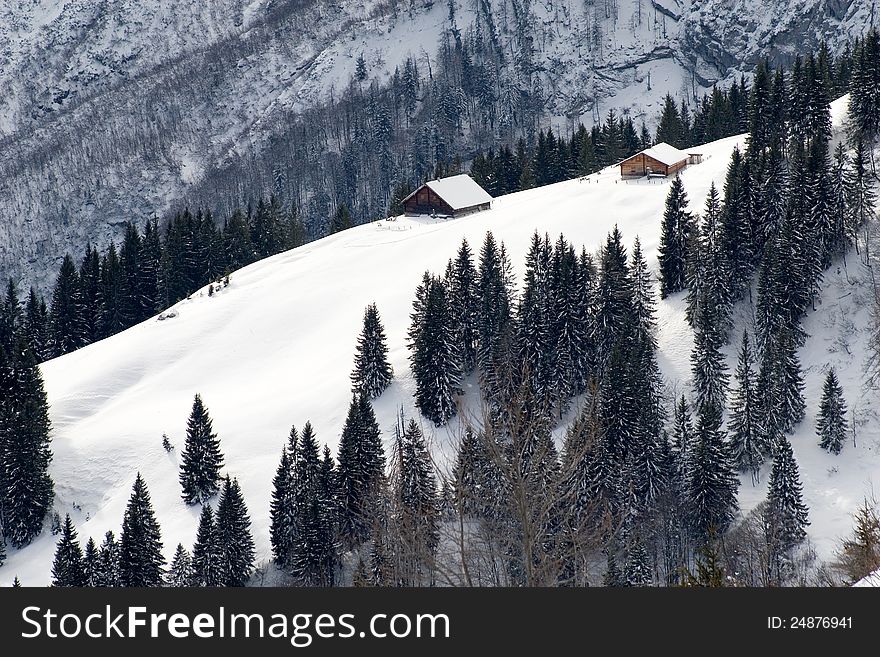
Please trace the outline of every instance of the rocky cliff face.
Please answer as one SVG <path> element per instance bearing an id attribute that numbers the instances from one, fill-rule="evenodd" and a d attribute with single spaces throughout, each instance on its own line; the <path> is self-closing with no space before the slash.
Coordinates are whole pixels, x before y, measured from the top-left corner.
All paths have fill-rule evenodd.
<path id="1" fill-rule="evenodd" d="M 321 0 L 218 0 L 196 3 L 170 3 L 154 0 L 1 0 L 0 11 L 0 273 L 24 284 L 49 282 L 64 251 L 80 252 L 88 241 L 102 246 L 119 235 L 123 224 L 205 199 L 206 190 L 221 187 L 243 196 L 267 190 L 245 188 L 284 175 L 277 162 L 277 143 L 289 139 L 292 122 L 311 108 L 333 102 L 351 82 L 359 56 L 366 64 L 367 80 L 384 84 L 407 57 L 418 62 L 422 77 L 431 80 L 440 42 L 463 38 L 486 45 L 495 52 L 492 80 L 502 93 L 527 93 L 537 99 L 545 121 L 564 131 L 579 121 L 592 122 L 613 106 L 650 122 L 664 94 L 690 96 L 751 66 L 763 54 L 785 59 L 826 37 L 836 49 L 872 22 L 875 0 L 766 0 L 368 0 L 356 3 Z M 484 146 L 494 137 L 463 135 L 462 143 Z M 260 171 L 253 184 L 229 172 Z M 274 161 L 265 155 L 274 144 Z"/>

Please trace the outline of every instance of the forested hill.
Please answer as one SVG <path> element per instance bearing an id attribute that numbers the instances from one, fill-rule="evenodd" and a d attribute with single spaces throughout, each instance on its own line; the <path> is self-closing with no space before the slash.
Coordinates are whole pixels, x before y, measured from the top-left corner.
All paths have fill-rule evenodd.
<path id="1" fill-rule="evenodd" d="M 62 255 L 121 238 L 127 221 L 138 223 L 186 205 L 210 207 L 218 217 L 274 191 L 286 209 L 296 205 L 312 238 L 324 233 L 328 218 L 344 203 L 358 222 L 383 216 L 397 186 L 409 187 L 459 158 L 523 137 L 535 143 L 539 127 L 551 124 L 563 135 L 581 121 L 589 125 L 613 107 L 651 125 L 667 92 L 691 105 L 716 81 L 729 82 L 741 70 L 750 71 L 760 55 L 784 62 L 826 37 L 833 55 L 871 23 L 872 1 L 692 2 L 685 0 L 588 0 L 581 2 L 511 0 L 330 2 L 323 0 L 234 0 L 189 4 L 126 0 L 110 3 L 38 0 L 8 0 L 0 4 L 0 252 L 0 276 L 12 275 L 20 287 L 51 284 Z"/>

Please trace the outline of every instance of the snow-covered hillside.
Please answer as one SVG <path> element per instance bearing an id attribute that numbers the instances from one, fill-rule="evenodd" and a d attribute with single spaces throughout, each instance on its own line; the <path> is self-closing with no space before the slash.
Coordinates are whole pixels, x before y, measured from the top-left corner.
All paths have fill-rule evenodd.
<path id="1" fill-rule="evenodd" d="M 349 372 L 365 305 L 375 300 L 386 328 L 396 380 L 374 405 L 387 440 L 399 406 L 412 414 L 414 385 L 410 373 L 405 338 L 414 291 L 425 269 L 442 272 L 464 236 L 476 250 L 489 230 L 506 243 L 519 273 L 534 230 L 564 236 L 594 252 L 616 222 L 629 245 L 638 234 L 654 268 L 667 182 L 622 182 L 613 168 L 582 181 L 574 180 L 495 199 L 492 210 L 459 219 L 399 218 L 354 228 L 265 260 L 232 274 L 230 286 L 211 296 L 204 289 L 164 314 L 115 336 L 43 365 L 54 431 L 52 475 L 56 483 L 56 509 L 73 517 L 83 542 L 110 529 L 118 532 L 135 473 L 141 471 L 149 486 L 169 559 L 178 541 L 189 547 L 194 541 L 199 508 L 186 506 L 179 496 L 178 459 L 193 395 L 200 392 L 214 419 L 230 474 L 239 478 L 250 512 L 260 561 L 269 557 L 268 520 L 272 477 L 291 424 L 313 423 L 320 440 L 335 448 L 350 398 Z M 863 274 L 851 256 L 845 269 L 841 261 L 829 271 L 819 306 L 804 322 L 810 337 L 802 352 L 806 383 L 807 416 L 791 440 L 798 459 L 811 521 L 810 535 L 821 558 L 831 557 L 838 538 L 850 531 L 850 515 L 880 473 L 880 424 L 873 392 L 864 392 L 861 373 L 870 304 Z M 813 425 L 826 364 L 838 368 L 846 398 L 857 419 L 858 439 L 835 458 L 818 447 Z M 680 294 L 659 303 L 659 361 L 670 391 L 688 391 L 692 334 L 684 318 L 684 298 Z M 693 210 L 700 209 L 711 183 L 721 186 L 732 148 L 744 145 L 741 136 L 703 146 L 704 163 L 687 167 L 682 176 Z M 11 554 L 0 572 L 0 584 L 9 584 L 17 574 L 25 585 L 47 584 L 56 540 L 46 530 L 31 546 Z M 451 453 L 460 425 L 455 421 L 442 430 L 423 424 L 438 456 Z M 770 465 L 766 465 L 758 488 L 745 476 L 739 493 L 746 511 L 763 498 Z M 846 98 L 833 103 L 834 123 L 839 126 Z M 178 448 L 169 455 L 161 445 L 164 432 Z M 739 331 L 750 313 L 741 308 Z M 729 365 L 735 364 L 735 346 L 729 348 Z M 475 396 L 471 391 L 465 403 L 473 407 Z"/>
<path id="2" fill-rule="evenodd" d="M 327 0 L 215 0 L 211 2 L 171 3 L 158 0 L 0 0 L 0 279 L 10 274 L 21 284 L 49 284 L 64 251 L 80 253 L 88 241 L 102 245 L 121 235 L 122 225 L 200 199 L 202 190 L 226 183 L 222 173 L 240 161 L 272 169 L 273 163 L 260 163 L 260 152 L 289 126 L 292 116 L 327 99 L 349 85 L 359 55 L 364 57 L 370 79 L 384 80 L 410 55 L 429 76 L 440 41 L 478 30 L 503 62 L 493 76 L 511 99 L 529 92 L 559 130 L 582 119 L 588 123 L 613 106 L 651 123 L 663 95 L 705 91 L 715 82 L 751 69 L 758 58 L 766 55 L 784 60 L 828 37 L 833 50 L 864 29 L 872 17 L 873 0 L 737 0 L 584 0 L 456 0 L 452 3 L 429 0 L 368 0 L 356 3 Z M 267 190 L 247 188 L 240 193 L 255 196 Z"/>

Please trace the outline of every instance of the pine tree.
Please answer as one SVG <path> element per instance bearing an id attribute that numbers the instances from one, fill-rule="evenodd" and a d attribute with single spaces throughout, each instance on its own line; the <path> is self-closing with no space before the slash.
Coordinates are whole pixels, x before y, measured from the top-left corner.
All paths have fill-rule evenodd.
<path id="1" fill-rule="evenodd" d="M 202 587 L 215 587 L 224 585 L 225 576 L 224 549 L 227 547 L 220 542 L 218 527 L 214 517 L 213 509 L 209 503 L 205 503 L 200 514 L 196 539 L 192 553 L 192 570 L 193 574 L 191 585 Z"/>
<path id="2" fill-rule="evenodd" d="M 397 464 L 394 489 L 397 512 L 396 521 L 401 542 L 402 575 L 410 586 L 427 583 L 423 578 L 433 569 L 434 556 L 439 543 L 439 527 L 440 519 L 436 480 L 433 471 L 433 466 L 421 430 L 414 420 L 410 419 L 404 429 L 402 417 L 397 429 L 396 446 Z"/>
<path id="3" fill-rule="evenodd" d="M 549 408 L 555 339 L 553 332 L 553 290 L 551 290 L 551 257 L 552 251 L 548 235 L 542 239 L 536 231 L 532 238 L 531 246 L 526 261 L 526 273 L 524 279 L 524 288 L 517 312 L 516 354 L 518 375 L 527 376 L 537 403 L 543 408 Z"/>
<path id="4" fill-rule="evenodd" d="M 665 98 L 655 139 L 655 143 L 665 142 L 677 148 L 685 148 L 687 144 L 686 130 L 679 109 L 671 95 L 667 94 Z"/>
<path id="5" fill-rule="evenodd" d="M 217 539 L 221 554 L 220 571 L 222 575 L 222 584 L 231 587 L 240 587 L 245 585 L 253 570 L 255 554 L 253 540 L 250 529 L 250 518 L 237 479 L 231 479 L 227 476 L 224 482 L 217 509 L 216 518 Z"/>
<path id="6" fill-rule="evenodd" d="M 499 247 L 491 232 L 487 232 L 481 250 L 479 271 L 477 283 L 478 306 L 477 317 L 477 357 L 483 394 L 491 404 L 499 405 L 502 399 L 507 378 L 505 370 L 509 363 L 508 354 L 511 347 L 512 337 L 511 292 L 506 269 L 507 263 L 503 255 L 503 245 Z"/>
<path id="7" fill-rule="evenodd" d="M 282 456 L 273 481 L 273 488 L 270 512 L 270 541 L 273 555 L 277 565 L 283 568 L 287 566 L 293 540 L 296 530 L 296 521 L 293 504 L 294 483 L 291 460 L 286 446 L 282 451 Z"/>
<path id="8" fill-rule="evenodd" d="M 603 585 L 607 587 L 620 587 L 626 585 L 626 579 L 623 573 L 620 572 L 614 552 L 611 550 L 606 550 L 606 561 L 607 559 L 606 570 L 603 579 Z"/>
<path id="9" fill-rule="evenodd" d="M 388 362 L 387 355 L 388 351 L 385 334 L 375 303 L 367 306 L 364 316 L 362 331 L 358 339 L 354 370 L 351 375 L 353 387 L 353 392 L 365 394 L 370 399 L 378 398 L 389 385 L 393 377 L 393 370 Z"/>
<path id="10" fill-rule="evenodd" d="M 457 412 L 455 398 L 459 391 L 459 356 L 454 327 L 450 313 L 446 287 L 440 279 L 432 277 L 427 286 L 423 311 L 417 325 L 410 333 L 411 360 L 413 375 L 416 382 L 416 404 L 423 415 L 434 422 L 437 426 L 441 426 Z"/>
<path id="11" fill-rule="evenodd" d="M 693 219 L 687 208 L 688 200 L 680 176 L 676 176 L 671 185 L 666 200 L 662 225 L 658 259 L 661 287 L 661 299 L 685 289 L 687 282 L 687 265 L 689 258 L 689 253 L 694 235 Z"/>
<path id="12" fill-rule="evenodd" d="M 93 538 L 90 537 L 86 545 L 83 556 L 83 567 L 85 586 L 92 587 L 98 586 L 99 578 L 99 557 L 98 550 Z"/>
<path id="13" fill-rule="evenodd" d="M 700 408 L 693 444 L 687 460 L 686 486 L 687 498 L 690 502 L 689 519 L 693 539 L 699 543 L 705 543 L 713 530 L 722 535 L 732 522 L 738 509 L 737 498 L 738 481 L 730 455 L 724 432 L 720 429 L 721 419 L 720 411 L 715 405 L 707 404 Z"/>
<path id="14" fill-rule="evenodd" d="M 48 330 L 49 316 L 44 300 L 31 288 L 26 304 L 22 328 L 23 333 L 26 337 L 29 348 L 38 362 L 42 362 L 50 357 L 49 339 Z"/>
<path id="15" fill-rule="evenodd" d="M 687 318 L 693 327 L 697 327 L 700 320 L 700 314 L 706 309 L 713 314 L 711 321 L 722 341 L 726 338 L 729 327 L 733 295 L 731 265 L 724 248 L 721 218 L 721 206 L 718 192 L 713 183 L 710 187 L 705 206 L 700 227 L 696 234 L 695 243 L 688 268 Z"/>
<path id="16" fill-rule="evenodd" d="M 99 549 L 96 571 L 96 581 L 95 586 L 104 587 L 117 587 L 122 586 L 121 575 L 120 552 L 120 546 L 112 531 L 108 531 Z"/>
<path id="17" fill-rule="evenodd" d="M 385 457 L 380 433 L 371 404 L 364 396 L 352 398 L 339 446 L 338 457 L 338 476 L 340 531 L 344 544 L 349 548 L 360 545 L 369 538 L 374 518 L 384 487 Z"/>
<path id="18" fill-rule="evenodd" d="M 477 360 L 477 321 L 479 302 L 477 291 L 477 272 L 474 266 L 472 252 L 467 241 L 463 239 L 452 265 L 451 275 L 447 283 L 451 316 L 455 325 L 456 342 L 459 346 L 460 362 L 460 371 L 464 376 L 474 371 Z"/>
<path id="19" fill-rule="evenodd" d="M 51 308 L 49 319 L 49 333 L 52 356 L 59 356 L 70 352 L 84 345 L 85 341 L 83 325 L 83 315 L 79 277 L 73 260 L 68 253 L 63 260 L 53 292 Z"/>
<path id="20" fill-rule="evenodd" d="M 802 488 L 797 464 L 789 441 L 783 436 L 775 451 L 773 467 L 771 471 L 768 494 L 768 507 L 774 541 L 784 553 L 806 537 L 805 527 L 810 524 L 808 520 L 808 510 L 802 499 Z"/>
<path id="21" fill-rule="evenodd" d="M 18 334 L 21 317 L 21 308 L 15 285 L 11 277 L 8 282 L 5 299 L 0 310 L 0 348 L 5 349 L 8 353 L 14 351 L 15 344 Z"/>
<path id="22" fill-rule="evenodd" d="M 769 349 L 765 349 L 764 357 L 770 359 L 777 392 L 776 399 L 778 406 L 779 427 L 784 431 L 789 431 L 804 418 L 805 410 L 805 404 L 803 396 L 804 382 L 796 345 L 790 331 L 783 331 L 775 337 Z"/>
<path id="23" fill-rule="evenodd" d="M 847 438 L 848 424 L 846 417 L 846 408 L 843 396 L 843 391 L 838 380 L 834 368 L 830 368 L 826 377 L 823 388 L 823 392 L 816 424 L 817 435 L 820 439 L 819 446 L 835 454 L 839 454 Z"/>
<path id="24" fill-rule="evenodd" d="M 650 586 L 652 579 L 652 575 L 648 552 L 643 542 L 639 536 L 636 536 L 629 546 L 625 577 L 626 585 L 632 587 L 643 587 Z"/>
<path id="25" fill-rule="evenodd" d="M 68 513 L 65 519 L 61 536 L 56 548 L 55 556 L 52 568 L 52 586 L 61 587 L 83 587 L 87 585 L 83 561 L 83 554 L 77 538 L 77 533 Z"/>
<path id="26" fill-rule="evenodd" d="M 694 383 L 695 399 L 695 407 L 699 413 L 705 407 L 716 408 L 719 415 L 724 410 L 728 379 L 726 362 L 720 348 L 723 342 L 719 327 L 714 322 L 716 316 L 712 308 L 704 308 L 698 316 L 695 331 L 694 346 L 691 357 L 691 364 Z"/>
<path id="27" fill-rule="evenodd" d="M 619 229 L 615 226 L 607 237 L 600 255 L 598 281 L 595 296 L 595 309 L 593 327 L 593 341 L 596 352 L 597 377 L 601 377 L 606 371 L 613 355 L 626 340 L 628 327 L 633 323 L 632 292 L 633 284 L 627 264 L 627 255 Z"/>
<path id="28" fill-rule="evenodd" d="M 146 319 L 158 312 L 164 307 L 164 284 L 161 277 L 161 269 L 162 251 L 158 223 L 153 219 L 146 222 L 141 242 L 134 290 L 137 296 L 140 319 Z"/>
<path id="29" fill-rule="evenodd" d="M 880 135 L 880 94 L 877 90 L 880 86 L 880 35 L 876 27 L 872 27 L 862 38 L 856 50 L 852 75 L 848 112 L 852 123 L 851 129 L 854 140 L 859 139 L 872 146 Z"/>
<path id="30" fill-rule="evenodd" d="M 193 564 L 191 555 L 182 544 L 178 543 L 175 553 L 168 571 L 165 577 L 165 586 L 178 588 L 191 586 L 193 581 Z"/>
<path id="31" fill-rule="evenodd" d="M 223 463 L 219 440 L 213 431 L 211 418 L 201 399 L 200 395 L 196 394 L 190 416 L 188 420 L 185 446 L 181 454 L 180 479 L 183 500 L 188 504 L 204 503 L 219 491 L 220 473 Z"/>
<path id="32" fill-rule="evenodd" d="M 852 162 L 846 182 L 848 190 L 848 211 L 846 217 L 847 233 L 852 241 L 856 242 L 856 237 L 861 229 L 875 216 L 876 194 L 870 172 L 869 151 L 864 141 L 858 140 L 855 144 L 852 158 Z"/>
<path id="33" fill-rule="evenodd" d="M 763 430 L 759 413 L 756 386 L 755 373 L 753 368 L 754 360 L 748 333 L 744 332 L 737 366 L 734 376 L 736 386 L 732 394 L 730 423 L 729 424 L 733 464 L 742 472 L 750 472 L 755 486 L 758 481 L 758 474 L 767 450 L 762 443 Z"/>
<path id="34" fill-rule="evenodd" d="M 165 562 L 162 553 L 161 533 L 153 511 L 149 493 L 143 478 L 138 473 L 129 502 L 124 515 L 119 548 L 120 580 L 122 586 L 131 587 L 159 587 L 162 581 L 162 568 Z"/>
<path id="35" fill-rule="evenodd" d="M 2 523 L 3 533 L 13 546 L 19 548 L 25 546 L 42 531 L 44 521 L 54 498 L 54 485 L 48 471 L 52 456 L 49 433 L 51 427 L 48 415 L 48 405 L 39 368 L 33 355 L 20 338 L 14 354 L 7 355 L 4 349 L 0 348 L 0 380 L 6 393 L 0 401 L 0 496 L 3 514 Z"/>

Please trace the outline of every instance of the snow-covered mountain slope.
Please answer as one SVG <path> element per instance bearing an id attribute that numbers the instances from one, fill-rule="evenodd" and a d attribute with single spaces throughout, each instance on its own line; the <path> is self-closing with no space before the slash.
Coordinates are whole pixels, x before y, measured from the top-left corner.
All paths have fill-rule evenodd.
<path id="1" fill-rule="evenodd" d="M 209 297 L 205 288 L 164 315 L 42 366 L 51 407 L 57 511 L 72 514 L 83 541 L 119 527 L 136 471 L 143 474 L 150 489 L 169 559 L 178 541 L 188 546 L 194 542 L 198 512 L 180 499 L 178 460 L 193 395 L 200 392 L 214 419 L 229 473 L 239 479 L 251 513 L 259 560 L 269 557 L 268 521 L 271 480 L 291 424 L 313 423 L 320 441 L 336 447 L 350 397 L 349 372 L 365 305 L 375 300 L 386 328 L 396 380 L 374 405 L 386 440 L 400 406 L 412 414 L 414 389 L 405 341 L 414 290 L 426 268 L 440 273 L 464 237 L 477 251 L 488 229 L 506 243 L 521 280 L 524 257 L 534 230 L 562 235 L 594 252 L 616 222 L 629 245 L 638 234 L 654 269 L 667 182 L 621 182 L 615 168 L 581 181 L 574 180 L 495 199 L 492 210 L 455 220 L 402 217 L 353 228 L 233 272 L 230 285 Z M 851 529 L 850 515 L 880 473 L 880 425 L 873 391 L 864 390 L 862 376 L 870 303 L 866 277 L 852 257 L 830 269 L 818 308 L 805 321 L 810 337 L 801 354 L 806 380 L 807 416 L 791 439 L 799 464 L 811 520 L 810 535 L 821 557 L 831 557 L 838 539 Z M 847 400 L 857 419 L 857 446 L 848 444 L 837 458 L 819 449 L 813 426 L 826 365 L 837 367 Z M 678 295 L 659 303 L 659 362 L 671 393 L 688 392 L 692 333 L 684 319 L 684 298 Z M 711 182 L 721 186 L 731 151 L 744 140 L 737 136 L 703 146 L 704 163 L 687 167 L 682 176 L 693 210 L 700 210 Z M 32 546 L 11 554 L 0 572 L 0 584 L 9 584 L 17 574 L 26 585 L 47 584 L 55 541 L 47 530 Z M 460 424 L 454 420 L 443 430 L 424 424 L 440 462 L 455 443 Z M 757 488 L 744 476 L 739 500 L 746 511 L 766 496 L 767 465 Z M 834 103 L 835 124 L 839 126 L 846 99 Z M 161 445 L 165 432 L 177 448 L 169 455 Z M 739 330 L 747 324 L 748 308 L 741 308 Z M 464 404 L 474 410 L 473 387 Z M 729 348 L 729 364 L 735 364 L 735 345 Z"/>
<path id="2" fill-rule="evenodd" d="M 283 135 L 293 116 L 331 98 L 350 83 L 359 54 L 365 57 L 369 77 L 383 81 L 410 55 L 429 77 L 441 38 L 477 32 L 492 46 L 500 63 L 493 76 L 512 97 L 531 92 L 559 130 L 581 119 L 589 122 L 612 106 L 652 121 L 663 94 L 698 91 L 741 70 L 750 70 L 760 55 L 785 58 L 827 36 L 834 48 L 870 24 L 874 0 L 737 0 L 587 0 L 578 3 L 567 0 L 367 0 L 357 3 L 328 0 L 215 0 L 211 2 L 170 3 L 159 0 L 0 0 L 0 279 L 11 274 L 22 284 L 51 282 L 64 251 L 81 252 L 88 241 L 103 245 L 121 235 L 121 224 L 180 206 L 204 190 L 229 187 L 222 173 L 240 161 L 274 175 L 273 163 L 259 160 L 267 144 Z M 238 193 L 255 196 L 268 190 L 246 188 Z"/>

